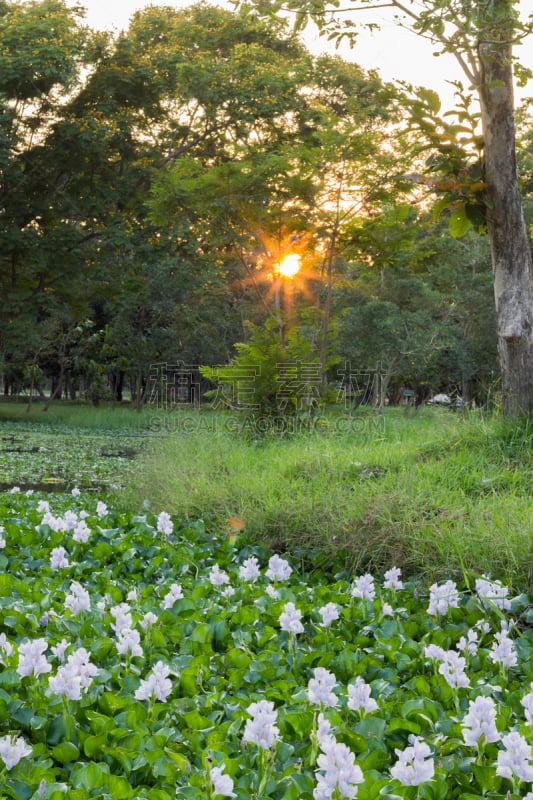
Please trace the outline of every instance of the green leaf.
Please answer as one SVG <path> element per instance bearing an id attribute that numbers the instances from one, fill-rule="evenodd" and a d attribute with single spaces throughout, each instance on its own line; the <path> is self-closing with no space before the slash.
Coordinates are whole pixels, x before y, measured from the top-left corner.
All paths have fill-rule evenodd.
<path id="1" fill-rule="evenodd" d="M 449 228 L 451 235 L 455 238 L 461 238 L 472 227 L 472 223 L 467 214 L 466 209 L 466 204 L 463 204 L 452 212 L 449 219 Z"/>
<path id="2" fill-rule="evenodd" d="M 79 748 L 70 742 L 63 742 L 53 747 L 51 752 L 54 759 L 62 764 L 66 764 L 77 759 L 80 754 Z"/>

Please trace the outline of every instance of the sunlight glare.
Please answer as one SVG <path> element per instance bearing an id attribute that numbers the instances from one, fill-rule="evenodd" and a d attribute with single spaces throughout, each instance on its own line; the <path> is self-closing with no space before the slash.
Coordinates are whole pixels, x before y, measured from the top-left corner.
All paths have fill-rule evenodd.
<path id="1" fill-rule="evenodd" d="M 292 278 L 299 272 L 301 257 L 299 254 L 290 254 L 283 258 L 283 259 L 278 265 L 278 271 L 281 276 L 285 278 Z"/>

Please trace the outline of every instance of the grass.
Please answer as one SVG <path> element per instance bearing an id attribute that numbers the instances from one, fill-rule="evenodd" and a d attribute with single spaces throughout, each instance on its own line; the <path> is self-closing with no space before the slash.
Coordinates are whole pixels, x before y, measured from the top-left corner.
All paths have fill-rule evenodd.
<path id="1" fill-rule="evenodd" d="M 176 415 L 168 436 L 158 441 L 152 455 L 146 459 L 124 500 L 128 504 L 141 497 L 149 500 L 153 508 L 169 510 L 186 518 L 203 518 L 212 529 L 226 529 L 230 518 L 242 519 L 252 540 L 305 557 L 306 552 L 323 553 L 324 562 L 342 552 L 349 571 L 373 570 L 398 565 L 408 574 L 418 574 L 430 580 L 450 576 L 467 580 L 484 572 L 516 586 L 532 587 L 531 563 L 533 553 L 531 423 L 511 424 L 493 417 L 456 415 L 444 410 L 427 408 L 411 419 L 398 410 L 388 410 L 383 431 L 372 429 L 366 433 L 361 425 L 351 432 L 298 435 L 257 441 L 236 436 L 221 416 L 201 415 L 187 425 Z"/>
<path id="2" fill-rule="evenodd" d="M 531 461 L 533 420 L 515 423 L 479 414 L 459 415 L 443 409 L 424 408 L 414 417 L 405 417 L 401 409 L 388 409 L 384 421 L 363 418 L 345 419 L 332 417 L 313 432 L 257 439 L 237 433 L 234 419 L 212 411 L 160 413 L 149 407 L 139 414 L 130 406 L 94 406 L 64 402 L 54 403 L 46 413 L 36 402 L 28 414 L 25 403 L 0 402 L 0 432 L 9 437 L 20 436 L 24 444 L 20 457 L 8 453 L 4 442 L 2 482 L 20 483 L 28 474 L 35 482 L 51 476 L 73 485 L 79 475 L 109 489 L 124 509 L 137 508 L 147 499 L 154 510 L 172 511 L 184 519 L 203 519 L 212 531 L 227 531 L 229 519 L 243 520 L 251 540 L 306 560 L 309 554 L 319 555 L 326 567 L 333 556 L 342 555 L 347 570 L 353 573 L 399 565 L 405 573 L 433 580 L 450 576 L 468 581 L 484 572 L 518 588 L 533 588 L 533 467 Z M 138 451 L 134 461 L 110 455 L 110 446 Z M 125 479 L 114 480 L 120 470 Z"/>

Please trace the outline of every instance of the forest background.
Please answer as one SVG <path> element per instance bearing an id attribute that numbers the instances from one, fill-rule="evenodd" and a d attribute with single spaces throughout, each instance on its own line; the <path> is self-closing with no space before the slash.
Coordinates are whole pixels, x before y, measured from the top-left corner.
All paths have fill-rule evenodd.
<path id="1" fill-rule="evenodd" d="M 215 369 L 203 373 L 216 380 L 218 365 L 257 366 L 264 374 L 281 363 L 302 365 L 316 380 L 309 392 L 335 395 L 348 370 L 380 370 L 382 401 L 399 402 L 410 388 L 422 399 L 442 389 L 479 404 L 499 396 L 492 277 L 487 241 L 472 229 L 481 226 L 475 214 L 454 214 L 450 193 L 461 203 L 461 168 L 468 164 L 468 193 L 481 162 L 478 122 L 467 92 L 457 86 L 457 115 L 443 113 L 436 92 L 388 84 L 376 74 L 334 55 L 313 56 L 282 23 L 199 4 L 183 10 L 150 7 L 133 15 L 128 30 L 115 33 L 88 29 L 80 12 L 54 0 L 3 4 L 0 32 L 2 217 L 0 357 L 4 393 L 122 400 L 126 391 L 139 407 L 151 397 L 154 365 L 181 365 L 197 386 L 202 364 Z M 528 102 L 517 114 L 524 209 L 531 226 L 532 129 Z M 455 176 L 445 185 L 437 171 L 444 158 L 456 164 Z M 279 270 L 286 256 L 298 257 L 300 270 L 291 277 Z M 301 406 L 301 395 L 290 398 L 293 408 Z"/>

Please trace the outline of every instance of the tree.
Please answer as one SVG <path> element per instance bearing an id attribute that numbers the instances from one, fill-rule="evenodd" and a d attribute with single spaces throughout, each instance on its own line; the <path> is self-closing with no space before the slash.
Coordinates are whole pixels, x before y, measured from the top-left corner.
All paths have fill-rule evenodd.
<path id="1" fill-rule="evenodd" d="M 513 96 L 513 68 L 521 80 L 527 77 L 513 60 L 512 45 L 531 31 L 531 24 L 521 23 L 516 0 L 422 0 L 417 4 L 400 0 L 391 0 L 386 4 L 396 9 L 398 22 L 427 37 L 445 53 L 453 55 L 458 61 L 469 83 L 477 92 L 481 113 L 483 167 L 481 195 L 475 187 L 483 202 L 486 229 L 490 240 L 497 325 L 497 340 L 502 382 L 504 410 L 510 415 L 533 412 L 533 264 L 527 228 L 524 221 L 516 162 Z M 333 38 L 356 38 L 355 11 L 371 10 L 379 5 L 375 0 L 361 0 L 342 9 L 341 3 L 323 0 L 272 0 L 268 3 L 257 0 L 241 4 L 250 11 L 254 8 L 273 14 L 282 9 L 296 11 L 296 27 L 304 28 L 309 18 Z M 468 213 L 468 198 L 461 203 Z"/>

